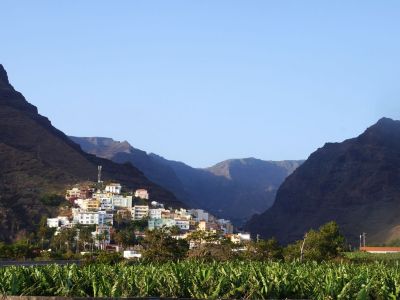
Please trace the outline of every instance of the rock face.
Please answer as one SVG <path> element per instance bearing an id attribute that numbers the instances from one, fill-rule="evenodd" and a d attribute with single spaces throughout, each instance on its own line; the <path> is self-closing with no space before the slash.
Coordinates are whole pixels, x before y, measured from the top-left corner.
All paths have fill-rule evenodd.
<path id="1" fill-rule="evenodd" d="M 353 247 L 358 245 L 359 235 L 363 232 L 367 232 L 367 240 L 370 244 L 383 243 L 399 237 L 400 215 L 400 121 L 383 118 L 358 137 L 339 143 L 329 143 L 312 154 L 292 175 L 287 178 L 278 191 L 274 205 L 268 210 L 262 214 L 254 217 L 248 222 L 247 227 L 252 233 L 258 233 L 265 237 L 274 236 L 284 243 L 291 242 L 302 237 L 305 232 L 312 228 L 316 228 L 326 222 L 333 220 L 337 222 Z"/>
<path id="2" fill-rule="evenodd" d="M 83 150 L 96 155 L 107 158 L 120 163 L 130 162 L 144 173 L 149 179 L 170 190 L 180 199 L 190 206 L 203 208 L 221 217 L 230 219 L 239 225 L 256 213 L 260 213 L 272 205 L 277 189 L 284 179 L 300 165 L 303 161 L 284 161 L 280 162 L 264 161 L 252 158 L 227 160 L 207 169 L 201 169 L 193 168 L 181 162 L 171 161 L 154 154 L 150 154 L 134 148 L 126 142 L 120 142 L 107 138 L 87 137 L 89 138 L 69 137 L 74 141 L 80 144 Z"/>
<path id="3" fill-rule="evenodd" d="M 149 189 L 152 199 L 174 205 L 181 205 L 172 193 L 151 182 L 137 169 L 129 164 L 120 164 L 88 154 L 81 150 L 80 146 L 71 141 L 65 134 L 53 127 L 48 119 L 38 114 L 37 108 L 27 102 L 23 96 L 10 85 L 5 69 L 0 64 L 0 206 L 0 240 L 8 240 L 14 238 L 20 231 L 32 229 L 38 222 L 41 216 L 49 213 L 49 208 L 44 206 L 39 199 L 44 195 L 63 191 L 66 185 L 88 180 L 96 181 L 97 171 L 97 165 L 103 165 L 103 180 L 113 180 L 118 181 L 132 189 L 141 188 Z"/>

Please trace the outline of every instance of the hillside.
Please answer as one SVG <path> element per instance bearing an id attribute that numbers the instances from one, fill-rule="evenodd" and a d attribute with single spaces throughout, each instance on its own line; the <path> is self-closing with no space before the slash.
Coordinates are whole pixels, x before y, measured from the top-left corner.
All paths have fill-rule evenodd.
<path id="1" fill-rule="evenodd" d="M 149 179 L 170 190 L 179 198 L 190 206 L 203 208 L 219 216 L 233 220 L 237 224 L 241 224 L 255 213 L 260 213 L 272 205 L 278 187 L 288 175 L 300 165 L 302 161 L 284 161 L 280 162 L 264 161 L 252 158 L 227 160 L 207 169 L 201 169 L 193 168 L 181 162 L 171 161 L 154 154 L 149 154 L 133 147 L 126 142 L 119 142 L 108 138 L 88 137 L 84 138 L 76 137 L 69 137 L 74 141 L 80 144 L 83 150 L 96 155 L 110 159 L 117 162 L 130 162 L 144 173 Z"/>
<path id="2" fill-rule="evenodd" d="M 13 238 L 20 232 L 31 229 L 39 220 L 41 216 L 49 213 L 50 209 L 41 204 L 40 198 L 51 193 L 61 193 L 66 185 L 85 180 L 96 180 L 97 165 L 103 165 L 103 176 L 105 180 L 116 180 L 132 189 L 143 187 L 149 189 L 154 200 L 168 203 L 172 205 L 180 205 L 173 194 L 153 183 L 146 178 L 141 171 L 129 164 L 118 164 L 111 161 L 88 154 L 82 151 L 80 146 L 71 141 L 65 134 L 53 127 L 50 121 L 39 114 L 37 108 L 26 101 L 22 94 L 16 91 L 10 84 L 5 69 L 0 64 L 0 205 L 0 240 L 8 240 Z"/>
<path id="3" fill-rule="evenodd" d="M 327 221 L 334 220 L 339 224 L 348 239 L 354 246 L 358 245 L 359 234 L 363 232 L 367 232 L 367 240 L 370 244 L 387 242 L 399 237 L 400 219 L 400 121 L 383 118 L 358 137 L 339 143 L 329 143 L 312 154 L 292 175 L 287 178 L 278 191 L 274 205 L 268 210 L 262 214 L 252 218 L 246 226 L 253 233 L 258 233 L 265 237 L 275 236 L 283 243 L 291 242 L 302 237 L 304 233 L 311 228 L 316 228 Z"/>

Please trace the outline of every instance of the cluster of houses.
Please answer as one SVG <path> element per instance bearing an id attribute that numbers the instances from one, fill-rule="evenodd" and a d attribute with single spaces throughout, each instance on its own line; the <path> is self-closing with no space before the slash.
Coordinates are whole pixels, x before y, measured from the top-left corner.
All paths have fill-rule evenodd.
<path id="1" fill-rule="evenodd" d="M 230 238 L 232 242 L 239 243 L 250 240 L 250 235 L 241 233 L 235 235 L 232 223 L 228 220 L 220 219 L 201 209 L 188 209 L 181 208 L 177 209 L 165 208 L 163 204 L 150 200 L 149 192 L 145 189 L 138 189 L 134 193 L 126 194 L 122 194 L 122 186 L 118 183 L 105 184 L 105 188 L 93 188 L 87 185 L 83 186 L 76 186 L 71 189 L 67 190 L 65 198 L 72 204 L 72 208 L 67 215 L 47 219 L 47 227 L 56 228 L 56 234 L 64 228 L 70 228 L 78 224 L 85 225 L 94 225 L 96 229 L 92 233 L 94 240 L 98 241 L 96 245 L 99 247 L 105 247 L 110 244 L 110 239 L 113 226 L 116 216 L 128 218 L 134 221 L 141 220 L 147 220 L 149 230 L 159 229 L 165 227 L 174 227 L 179 228 L 180 234 L 175 238 L 186 238 L 189 233 L 195 231 L 205 231 L 210 233 L 219 234 Z"/>

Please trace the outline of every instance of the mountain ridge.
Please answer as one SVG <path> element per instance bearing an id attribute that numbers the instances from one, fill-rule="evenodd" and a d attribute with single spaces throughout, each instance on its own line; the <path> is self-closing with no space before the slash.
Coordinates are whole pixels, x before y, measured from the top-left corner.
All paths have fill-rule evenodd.
<path id="1" fill-rule="evenodd" d="M 148 177 L 155 182 L 174 192 L 176 196 L 190 206 L 205 209 L 220 217 L 231 219 L 238 225 L 255 213 L 261 212 L 273 203 L 276 190 L 286 176 L 292 172 L 303 161 L 283 161 L 279 162 L 258 160 L 254 158 L 234 159 L 226 160 L 208 168 L 194 168 L 182 162 L 169 160 L 153 153 L 148 153 L 125 143 L 123 150 L 119 149 L 121 142 L 99 137 L 69 137 L 74 141 L 80 144 L 85 151 L 120 162 L 130 162 L 141 170 Z M 221 171 L 222 170 L 229 172 L 229 176 Z"/>
<path id="2" fill-rule="evenodd" d="M 316 228 L 326 222 L 333 220 L 339 224 L 348 239 L 353 245 L 357 244 L 360 233 L 367 232 L 371 243 L 383 243 L 388 242 L 389 233 L 400 224 L 397 220 L 400 216 L 400 151 L 400 121 L 395 121 L 388 118 L 382 118 L 375 124 L 369 127 L 358 137 L 348 139 L 340 143 L 327 143 L 322 147 L 318 149 L 295 171 L 287 178 L 278 190 L 275 203 L 270 209 L 259 215 L 252 218 L 247 224 L 247 228 L 254 233 L 260 234 L 265 237 L 276 236 L 283 244 L 302 238 L 303 234 L 311 228 Z"/>

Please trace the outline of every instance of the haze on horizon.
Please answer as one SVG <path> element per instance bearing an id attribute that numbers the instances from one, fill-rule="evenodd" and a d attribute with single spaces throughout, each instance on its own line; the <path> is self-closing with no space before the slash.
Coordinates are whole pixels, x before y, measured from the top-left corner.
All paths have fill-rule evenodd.
<path id="1" fill-rule="evenodd" d="M 383 116 L 400 119 L 400 87 L 398 83 L 400 72 L 400 3 L 396 1 L 377 2 L 373 1 L 337 1 L 333 2 L 307 1 L 128 1 L 111 2 L 101 1 L 6 1 L 0 3 L 1 33 L 0 61 L 7 70 L 11 83 L 58 128 L 67 134 L 77 136 L 102 136 L 128 141 L 135 147 L 198 167 L 206 167 L 229 158 L 255 157 L 267 160 L 303 159 L 326 142 L 338 142 L 358 135 Z"/>

